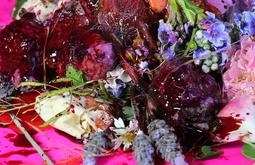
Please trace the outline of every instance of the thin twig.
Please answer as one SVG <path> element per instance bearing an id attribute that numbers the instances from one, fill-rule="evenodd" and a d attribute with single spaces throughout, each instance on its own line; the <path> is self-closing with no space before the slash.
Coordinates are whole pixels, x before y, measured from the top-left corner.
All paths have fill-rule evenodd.
<path id="1" fill-rule="evenodd" d="M 43 78 L 45 85 L 47 81 L 47 77 L 46 73 L 47 75 L 46 66 L 46 49 L 48 42 L 48 41 L 50 30 L 49 28 L 45 29 L 47 30 L 46 33 L 46 38 L 44 43 L 43 52 L 43 71 L 44 75 Z M 46 90 L 46 85 L 44 87 Z"/>
<path id="2" fill-rule="evenodd" d="M 44 160 L 47 164 L 48 165 L 54 165 L 54 164 L 42 149 L 37 143 L 31 136 L 27 131 L 22 125 L 20 122 L 12 112 L 9 112 L 9 114 L 15 124 L 19 129 L 25 136 L 26 138 L 30 143 L 36 150 Z"/>

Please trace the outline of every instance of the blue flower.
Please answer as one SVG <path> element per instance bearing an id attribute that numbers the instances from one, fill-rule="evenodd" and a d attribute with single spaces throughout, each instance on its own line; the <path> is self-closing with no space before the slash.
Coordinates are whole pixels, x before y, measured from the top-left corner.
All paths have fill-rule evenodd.
<path id="1" fill-rule="evenodd" d="M 175 55 L 175 45 L 173 45 L 171 46 L 165 50 L 163 54 L 163 58 L 166 60 L 168 60 L 172 59 Z"/>
<path id="2" fill-rule="evenodd" d="M 217 23 L 221 23 L 221 21 L 214 16 L 216 15 L 210 12 L 206 12 L 207 16 L 206 18 L 202 20 L 201 24 L 203 29 L 208 29 L 212 26 Z"/>
<path id="3" fill-rule="evenodd" d="M 112 93 L 115 97 L 119 97 L 121 94 L 123 90 L 124 89 L 126 88 L 126 84 L 121 80 L 120 79 L 116 79 L 115 82 L 115 84 L 111 86 L 109 86 L 106 88 L 108 92 Z"/>
<path id="4" fill-rule="evenodd" d="M 223 49 L 230 45 L 231 40 L 230 39 L 229 33 L 226 30 L 226 28 L 224 24 L 222 23 L 215 23 L 209 28 L 205 31 L 203 32 L 204 36 L 208 41 L 212 43 L 212 44 L 218 51 Z"/>
<path id="5" fill-rule="evenodd" d="M 204 59 L 205 59 L 211 55 L 211 51 L 210 50 L 198 49 L 199 50 L 195 50 L 193 53 L 193 59 L 201 59 L 199 60 Z"/>
<path id="6" fill-rule="evenodd" d="M 107 91 L 109 92 L 116 97 L 119 97 L 124 89 L 126 88 L 127 84 L 127 83 L 131 82 L 131 78 L 128 75 L 123 68 L 119 68 L 119 67 L 114 70 L 107 72 L 107 77 L 105 81 L 103 82 L 105 83 L 104 85 Z"/>
<path id="7" fill-rule="evenodd" d="M 177 40 L 176 33 L 172 30 L 172 26 L 169 24 L 163 22 L 163 20 L 160 20 L 160 24 L 158 30 L 158 38 L 163 45 L 165 45 L 169 43 L 173 43 L 172 44 L 177 42 Z"/>
<path id="8" fill-rule="evenodd" d="M 253 12 L 246 11 L 241 14 L 239 14 L 235 15 L 234 20 L 236 24 L 239 28 L 242 35 L 248 35 L 252 36 L 255 35 L 255 13 Z"/>
<path id="9" fill-rule="evenodd" d="M 148 65 L 149 65 L 147 61 L 141 61 L 139 64 L 139 68 L 141 71 L 145 71 L 148 67 Z"/>

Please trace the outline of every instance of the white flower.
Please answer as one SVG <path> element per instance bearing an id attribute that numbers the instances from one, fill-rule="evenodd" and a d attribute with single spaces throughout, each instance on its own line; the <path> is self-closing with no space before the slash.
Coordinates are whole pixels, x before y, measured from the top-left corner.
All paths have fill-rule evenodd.
<path id="1" fill-rule="evenodd" d="M 129 126 L 125 127 L 124 121 L 120 118 L 116 119 L 114 119 L 114 127 L 109 128 L 115 133 L 116 137 L 117 138 L 112 141 L 115 143 L 115 147 L 114 148 L 115 150 L 119 148 L 121 145 L 122 144 L 124 145 L 123 149 L 126 150 L 131 147 L 133 141 L 135 137 L 138 130 L 138 121 L 136 120 L 132 120 L 129 122 Z"/>

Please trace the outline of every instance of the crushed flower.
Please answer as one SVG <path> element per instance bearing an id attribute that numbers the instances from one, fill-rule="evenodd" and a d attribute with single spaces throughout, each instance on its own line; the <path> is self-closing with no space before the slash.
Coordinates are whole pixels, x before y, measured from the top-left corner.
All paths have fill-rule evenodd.
<path id="1" fill-rule="evenodd" d="M 133 119 L 133 120 L 130 121 L 128 126 L 126 127 L 123 120 L 120 118 L 116 119 L 114 119 L 114 127 L 110 127 L 110 129 L 114 132 L 116 137 L 113 141 L 115 144 L 114 148 L 115 150 L 119 148 L 122 144 L 124 145 L 123 149 L 124 151 L 128 149 L 132 146 L 133 141 L 136 136 L 136 134 L 138 130 L 138 121 Z"/>
<path id="2" fill-rule="evenodd" d="M 124 89 L 125 89 L 127 85 L 126 84 L 130 82 L 131 82 L 131 78 L 129 76 L 124 70 L 124 69 L 119 67 L 114 70 L 107 72 L 107 78 L 104 82 L 105 84 L 105 88 L 112 94 L 117 97 L 119 97 Z"/>

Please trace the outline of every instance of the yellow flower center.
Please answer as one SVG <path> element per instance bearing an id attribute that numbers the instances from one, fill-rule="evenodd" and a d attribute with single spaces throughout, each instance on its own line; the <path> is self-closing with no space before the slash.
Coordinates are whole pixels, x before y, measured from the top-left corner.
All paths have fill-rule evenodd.
<path id="1" fill-rule="evenodd" d="M 123 137 L 123 141 L 126 142 L 132 142 L 134 140 L 135 136 L 135 134 L 131 132 L 126 133 Z"/>

